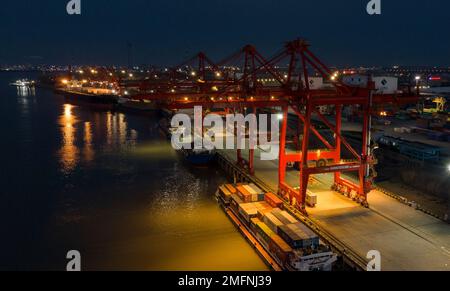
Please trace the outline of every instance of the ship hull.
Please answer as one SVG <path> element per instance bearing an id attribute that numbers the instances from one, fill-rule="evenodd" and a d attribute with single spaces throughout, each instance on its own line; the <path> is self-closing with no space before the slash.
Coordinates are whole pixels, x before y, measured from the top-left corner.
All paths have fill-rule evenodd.
<path id="1" fill-rule="evenodd" d="M 212 163 L 214 159 L 215 155 L 215 154 L 211 152 L 199 153 L 195 153 L 191 150 L 183 150 L 182 152 L 184 157 L 187 162 L 195 166 L 206 166 Z"/>
<path id="2" fill-rule="evenodd" d="M 74 91 L 56 90 L 55 91 L 56 94 L 64 96 L 65 100 L 71 103 L 78 105 L 88 105 L 95 108 L 111 110 L 116 108 L 118 104 L 118 100 L 117 96 L 113 95 L 100 95 L 84 93 Z"/>

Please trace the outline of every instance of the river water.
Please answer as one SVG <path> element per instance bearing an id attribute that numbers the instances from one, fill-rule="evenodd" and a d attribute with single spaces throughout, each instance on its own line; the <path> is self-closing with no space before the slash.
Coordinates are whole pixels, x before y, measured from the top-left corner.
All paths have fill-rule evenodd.
<path id="1" fill-rule="evenodd" d="M 195 169 L 186 164 L 162 136 L 157 124 L 157 118 L 97 110 L 84 106 L 71 105 L 62 98 L 45 89 L 19 90 L 8 83 L 23 77 L 36 78 L 37 74 L 0 72 L 0 138 L 1 142 L 0 209 L 0 270 L 65 270 L 67 262 L 66 255 L 69 250 L 79 250 L 83 270 L 267 270 L 262 260 L 238 232 L 219 207 L 213 196 L 217 186 L 225 181 L 222 173 L 216 168 Z"/>

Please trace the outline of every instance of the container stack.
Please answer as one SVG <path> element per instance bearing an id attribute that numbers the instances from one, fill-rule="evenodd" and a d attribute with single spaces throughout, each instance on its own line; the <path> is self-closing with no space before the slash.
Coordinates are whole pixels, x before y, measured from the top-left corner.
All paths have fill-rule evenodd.
<path id="1" fill-rule="evenodd" d="M 251 218 L 254 218 L 260 215 L 261 212 L 267 212 L 271 211 L 272 208 L 265 202 L 256 202 L 254 203 L 241 203 L 239 206 L 239 214 L 246 220 L 244 221 L 250 222 Z"/>
<path id="2" fill-rule="evenodd" d="M 278 234 L 294 249 L 301 248 L 301 249 L 306 248 L 315 247 L 319 246 L 319 237 L 302 223 L 298 222 L 292 224 L 284 225 L 280 226 Z"/>
<path id="3" fill-rule="evenodd" d="M 257 236 L 259 236 L 260 240 L 265 246 L 267 248 L 269 247 L 271 238 L 272 237 L 275 235 L 276 235 L 267 225 L 258 219 L 256 218 L 255 224 L 256 232 Z"/>
<path id="4" fill-rule="evenodd" d="M 259 207 L 258 208 L 258 218 L 262 221 L 264 218 L 265 214 L 272 211 L 273 209 L 267 202 L 263 201 L 264 202 L 258 202 Z"/>
<path id="5" fill-rule="evenodd" d="M 222 199 L 227 203 L 229 203 L 231 199 L 231 196 L 236 193 L 232 193 L 226 185 L 221 185 L 223 186 L 219 186 L 219 194 Z"/>
<path id="6" fill-rule="evenodd" d="M 258 194 L 253 188 L 248 185 L 244 185 L 246 186 L 243 186 L 248 192 L 249 193 L 251 194 L 250 199 L 251 202 L 257 202 L 258 200 Z"/>
<path id="7" fill-rule="evenodd" d="M 270 192 L 265 194 L 265 201 L 270 205 L 275 208 L 282 208 L 283 204 L 283 201 L 277 197 L 277 196 Z"/>
<path id="8" fill-rule="evenodd" d="M 250 187 L 256 192 L 258 197 L 257 201 L 264 201 L 265 197 L 265 192 L 254 184 L 252 183 L 253 184 L 249 184 L 249 188 Z"/>
<path id="9" fill-rule="evenodd" d="M 310 262 L 316 262 L 316 258 L 327 256 L 325 259 L 329 260 L 333 259 L 333 255 L 326 246 L 320 245 L 320 239 L 312 230 L 295 218 L 293 214 L 288 213 L 288 209 L 282 210 L 284 203 L 280 198 L 272 193 L 265 193 L 254 184 L 239 184 L 234 187 L 233 185 L 225 185 L 219 188 L 220 197 L 229 197 L 230 202 L 226 212 L 232 217 L 234 222 L 239 224 L 239 227 L 245 227 L 247 231 L 243 232 L 248 236 L 256 239 L 279 265 L 287 268 L 285 269 L 306 270 L 310 267 Z M 235 222 L 237 217 L 239 222 Z"/>
<path id="10" fill-rule="evenodd" d="M 279 252 L 281 258 L 288 248 L 295 249 L 316 248 L 319 244 L 319 237 L 307 227 L 286 211 L 282 210 L 283 202 L 280 198 L 272 193 L 265 193 L 254 184 L 245 185 L 241 184 L 236 187 L 224 185 L 219 188 L 220 196 L 229 198 L 231 207 L 242 219 L 249 226 L 267 243 L 266 247 L 271 247 L 273 251 Z"/>
<path id="11" fill-rule="evenodd" d="M 249 191 L 245 185 L 241 185 L 237 187 L 237 195 L 241 198 L 244 203 L 251 203 L 252 201 L 252 193 L 250 192 Z"/>
<path id="12" fill-rule="evenodd" d="M 266 225 L 275 233 L 278 233 L 278 229 L 280 226 L 284 225 L 283 222 L 282 222 L 274 216 L 271 212 L 267 212 L 264 217 L 263 220 Z"/>
<path id="13" fill-rule="evenodd" d="M 238 195 L 234 194 L 232 195 L 231 196 L 231 200 L 230 204 L 233 210 L 237 212 L 239 211 L 239 205 L 243 204 L 243 201 Z"/>
<path id="14" fill-rule="evenodd" d="M 230 184 L 226 184 L 224 185 L 229 192 L 231 192 L 231 194 L 236 194 L 237 192 L 236 188 L 232 185 Z"/>
<path id="15" fill-rule="evenodd" d="M 280 264 L 284 265 L 289 255 L 293 250 L 277 233 L 272 231 L 267 225 L 257 218 L 252 218 L 251 222 L 252 226 L 256 229 L 256 233 L 259 237 L 265 247 L 271 251 L 276 257 Z"/>
<path id="16" fill-rule="evenodd" d="M 288 213 L 287 212 L 277 208 L 276 208 L 271 211 L 271 212 L 274 216 L 282 222 L 287 225 L 288 224 L 296 223 L 299 221 L 296 219 Z"/>
<path id="17" fill-rule="evenodd" d="M 254 203 L 243 203 L 239 205 L 239 213 L 246 222 L 249 223 L 251 218 L 255 218 L 257 215 L 257 209 Z"/>

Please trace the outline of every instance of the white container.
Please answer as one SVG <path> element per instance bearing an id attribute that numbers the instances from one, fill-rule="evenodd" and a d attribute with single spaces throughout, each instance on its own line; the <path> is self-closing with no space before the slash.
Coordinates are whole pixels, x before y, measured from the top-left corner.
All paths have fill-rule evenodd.
<path id="1" fill-rule="evenodd" d="M 311 90 L 315 90 L 322 89 L 324 86 L 323 82 L 323 78 L 321 77 L 308 77 L 309 85 L 309 86 Z M 305 82 L 305 78 L 303 76 L 302 79 L 303 83 Z"/>
<path id="2" fill-rule="evenodd" d="M 317 195 L 312 193 L 307 193 L 306 196 L 306 201 L 307 205 L 311 207 L 315 207 L 317 203 Z"/>
<path id="3" fill-rule="evenodd" d="M 394 77 L 384 76 L 377 76 L 372 78 L 375 84 L 376 94 L 395 94 L 398 90 L 398 78 Z M 351 86 L 360 87 L 367 87 L 368 80 L 368 76 L 364 75 L 347 75 L 342 78 L 343 83 Z"/>
<path id="4" fill-rule="evenodd" d="M 374 77 L 373 80 L 375 83 L 376 93 L 379 94 L 393 94 L 397 92 L 398 90 L 398 78 L 394 77 L 390 77 L 383 76 L 379 77 Z"/>

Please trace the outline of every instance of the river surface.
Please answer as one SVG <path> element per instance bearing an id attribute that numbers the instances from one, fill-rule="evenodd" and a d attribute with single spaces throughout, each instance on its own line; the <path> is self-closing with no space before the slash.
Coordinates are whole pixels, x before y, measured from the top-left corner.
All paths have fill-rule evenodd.
<path id="1" fill-rule="evenodd" d="M 81 254 L 82 270 L 267 270 L 266 266 L 221 210 L 213 196 L 217 186 L 226 180 L 217 168 L 195 169 L 186 164 L 162 135 L 157 125 L 158 118 L 98 110 L 70 104 L 63 98 L 46 89 L 19 90 L 8 83 L 19 78 L 36 78 L 37 74 L 0 72 L 0 147 L 1 151 L 0 194 L 0 270 L 66 270 L 68 250 L 78 250 Z"/>

